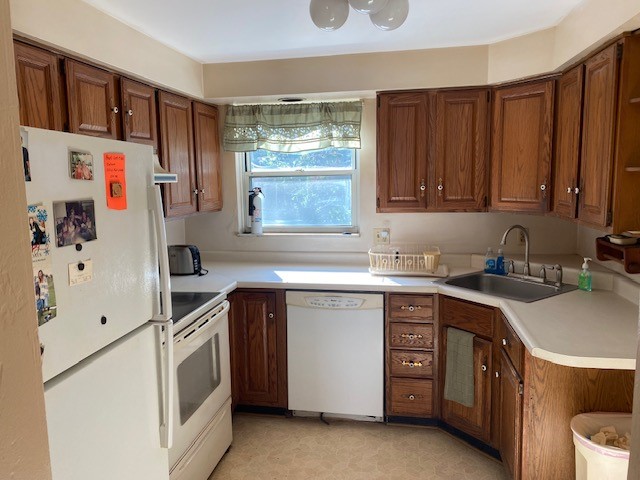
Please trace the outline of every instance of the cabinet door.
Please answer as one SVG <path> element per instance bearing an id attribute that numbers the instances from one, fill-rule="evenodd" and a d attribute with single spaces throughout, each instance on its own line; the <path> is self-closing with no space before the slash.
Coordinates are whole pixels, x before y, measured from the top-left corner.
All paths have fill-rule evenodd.
<path id="1" fill-rule="evenodd" d="M 550 179 L 550 165 L 552 141 L 553 80 L 549 80 L 496 89 L 493 106 L 491 189 L 491 210 L 504 211 L 543 212 L 547 211 L 549 196 L 547 190 Z"/>
<path id="2" fill-rule="evenodd" d="M 177 175 L 179 182 L 165 185 L 164 192 L 164 200 L 167 217 L 173 217 L 195 213 L 197 209 L 197 197 L 196 174 L 193 141 L 193 122 L 191 101 L 187 98 L 160 91 L 159 96 L 161 155 L 163 168 Z"/>
<path id="3" fill-rule="evenodd" d="M 150 145 L 157 149 L 158 144 L 157 125 L 157 105 L 155 92 L 155 88 L 124 78 L 121 81 L 121 93 L 123 110 L 124 126 L 124 138 L 126 141 Z"/>
<path id="4" fill-rule="evenodd" d="M 220 211 L 222 207 L 221 155 L 218 131 L 218 109 L 214 106 L 193 102 L 194 115 L 195 153 L 197 171 L 198 211 Z"/>
<path id="5" fill-rule="evenodd" d="M 512 479 L 517 480 L 521 478 L 522 421 L 523 399 L 523 383 L 505 351 L 501 349 L 499 374 L 500 432 L 500 452 L 505 468 Z"/>
<path id="6" fill-rule="evenodd" d="M 428 98 L 427 93 L 395 93 L 378 95 L 377 136 L 377 212 L 400 212 L 423 211 L 427 208 L 427 142 Z"/>
<path id="7" fill-rule="evenodd" d="M 436 209 L 442 211 L 483 211 L 486 206 L 486 173 L 488 149 L 488 105 L 490 96 L 488 89 L 437 92 L 436 98 L 435 141 L 434 175 L 428 185 Z"/>
<path id="8" fill-rule="evenodd" d="M 473 342 L 474 384 L 474 407 L 468 407 L 453 401 L 442 399 L 442 418 L 448 424 L 484 442 L 489 444 L 491 431 L 490 427 L 491 421 L 491 376 L 492 342 L 476 337 Z M 444 369 L 445 375 L 441 378 L 446 378 L 447 361 L 446 356 L 446 327 L 443 331 L 443 347 Z"/>
<path id="9" fill-rule="evenodd" d="M 559 216 L 572 219 L 576 217 L 577 209 L 577 197 L 576 190 L 579 186 L 578 181 L 582 116 L 582 100 L 584 69 L 581 65 L 563 75 L 557 82 L 556 137 L 553 183 L 553 212 Z"/>
<path id="10" fill-rule="evenodd" d="M 589 59 L 585 64 L 583 128 L 580 175 L 581 181 L 578 217 L 582 222 L 605 227 L 608 223 L 607 214 L 610 210 L 613 154 L 613 147 L 616 105 L 618 68 L 617 53 L 617 45 L 615 44 Z"/>
<path id="11" fill-rule="evenodd" d="M 232 298 L 231 320 L 233 333 L 233 388 L 237 398 L 235 403 L 245 405 L 280 407 L 286 408 L 286 387 L 282 385 L 283 371 L 281 346 L 284 341 L 284 349 L 286 353 L 286 337 L 282 325 L 286 325 L 283 318 L 285 312 L 276 306 L 276 292 L 255 292 L 237 291 Z M 283 377 L 286 379 L 286 370 Z"/>
<path id="12" fill-rule="evenodd" d="M 119 109 L 116 95 L 116 75 L 72 60 L 66 59 L 65 63 L 70 129 L 71 133 L 76 133 L 105 138 L 118 139 Z"/>
<path id="13" fill-rule="evenodd" d="M 63 131 L 66 118 L 66 109 L 63 100 L 62 78 L 59 67 L 59 60 L 56 55 L 41 49 L 15 42 L 14 50 L 20 111 L 20 125 L 51 130 Z"/>

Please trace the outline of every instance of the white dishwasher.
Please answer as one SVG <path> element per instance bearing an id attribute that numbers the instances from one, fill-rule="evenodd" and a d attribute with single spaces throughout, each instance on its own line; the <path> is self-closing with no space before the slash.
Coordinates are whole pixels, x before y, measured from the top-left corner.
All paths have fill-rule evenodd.
<path id="1" fill-rule="evenodd" d="M 288 393 L 288 408 L 293 411 L 316 412 L 352 416 L 383 417 L 384 387 L 384 336 L 383 295 L 333 292 L 286 291 L 287 313 Z"/>

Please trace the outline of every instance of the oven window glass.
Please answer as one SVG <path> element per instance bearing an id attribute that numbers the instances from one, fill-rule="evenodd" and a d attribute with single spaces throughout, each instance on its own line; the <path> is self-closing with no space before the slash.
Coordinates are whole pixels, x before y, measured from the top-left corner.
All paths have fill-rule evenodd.
<path id="1" fill-rule="evenodd" d="M 203 403 L 220 384 L 221 380 L 219 342 L 219 335 L 215 334 L 213 338 L 197 349 L 178 366 L 177 373 L 180 419 L 183 426 Z"/>

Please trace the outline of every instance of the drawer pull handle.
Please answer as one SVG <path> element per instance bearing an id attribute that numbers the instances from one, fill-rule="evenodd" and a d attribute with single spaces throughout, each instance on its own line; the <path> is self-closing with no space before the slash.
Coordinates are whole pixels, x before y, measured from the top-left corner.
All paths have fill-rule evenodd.
<path id="1" fill-rule="evenodd" d="M 415 400 L 416 397 L 414 396 L 416 395 L 410 394 L 407 398 L 412 401 Z"/>
<path id="2" fill-rule="evenodd" d="M 503 338 L 502 340 L 502 344 L 503 346 L 507 346 L 508 344 L 508 342 L 506 338 Z"/>
<path id="3" fill-rule="evenodd" d="M 416 310 L 421 310 L 422 308 L 420 305 L 416 306 L 412 305 L 408 305 L 408 306 L 403 305 L 399 308 L 402 310 L 407 310 L 411 312 L 415 311 Z"/>
<path id="4" fill-rule="evenodd" d="M 497 370 L 495 373 L 495 377 L 498 378 L 500 377 L 500 374 Z"/>
<path id="5" fill-rule="evenodd" d="M 417 367 L 421 367 L 423 366 L 422 362 L 416 361 L 417 362 L 411 361 L 402 361 L 402 365 L 404 366 L 408 366 L 411 368 Z"/>
<path id="6" fill-rule="evenodd" d="M 483 364 L 481 367 L 481 370 L 484 372 L 488 371 L 487 370 L 487 366 Z"/>
<path id="7" fill-rule="evenodd" d="M 401 338 L 403 338 L 411 340 L 418 339 L 422 339 L 424 335 L 418 334 L 408 333 L 410 334 L 401 334 Z"/>

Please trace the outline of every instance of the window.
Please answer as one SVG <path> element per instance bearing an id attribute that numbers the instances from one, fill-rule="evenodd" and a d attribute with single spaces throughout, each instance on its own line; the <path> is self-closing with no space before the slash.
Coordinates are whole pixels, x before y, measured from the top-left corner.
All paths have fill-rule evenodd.
<path id="1" fill-rule="evenodd" d="M 356 208 L 358 180 L 356 150 L 347 148 L 326 148 L 317 150 L 292 153 L 286 153 L 258 150 L 242 154 L 243 191 L 244 232 L 251 232 L 251 218 L 248 213 L 250 191 L 256 187 L 261 187 L 264 196 L 263 211 L 263 232 L 287 232 L 350 233 L 357 232 L 357 221 Z"/>

